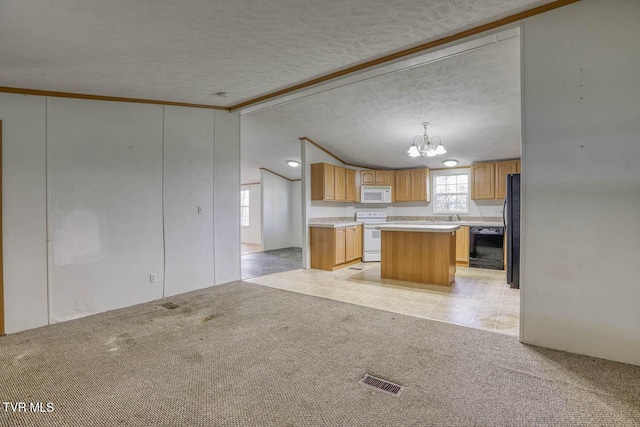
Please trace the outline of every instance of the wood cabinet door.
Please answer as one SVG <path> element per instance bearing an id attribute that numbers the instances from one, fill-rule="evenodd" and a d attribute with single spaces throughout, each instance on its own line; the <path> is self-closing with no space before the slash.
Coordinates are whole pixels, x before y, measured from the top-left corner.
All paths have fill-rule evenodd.
<path id="1" fill-rule="evenodd" d="M 339 228 L 335 228 L 335 254 L 334 265 L 342 264 L 346 262 L 345 227 L 341 227 Z"/>
<path id="2" fill-rule="evenodd" d="M 393 186 L 394 176 L 394 171 L 388 170 L 378 170 L 376 171 L 375 172 L 375 177 L 376 185 L 383 186 Z"/>
<path id="3" fill-rule="evenodd" d="M 469 227 L 465 226 L 461 226 L 456 232 L 456 262 L 465 263 L 469 263 Z"/>
<path id="4" fill-rule="evenodd" d="M 393 195 L 396 202 L 401 202 L 410 201 L 411 174 L 410 170 L 399 170 L 395 172 L 395 184 L 392 196 Z"/>
<path id="5" fill-rule="evenodd" d="M 480 163 L 471 165 L 471 199 L 477 200 L 480 199 L 495 199 L 495 162 L 491 162 L 489 163 Z"/>
<path id="6" fill-rule="evenodd" d="M 376 185 L 376 182 L 375 171 L 369 170 L 371 171 L 367 171 L 363 170 L 364 171 L 360 171 L 361 185 Z"/>
<path id="7" fill-rule="evenodd" d="M 335 169 L 334 165 L 324 164 L 324 178 L 323 176 L 324 184 L 324 196 L 323 200 L 331 201 L 335 201 Z"/>
<path id="8" fill-rule="evenodd" d="M 357 232 L 356 230 L 357 226 L 353 226 L 349 227 L 345 227 L 345 262 L 351 261 L 357 258 Z"/>
<path id="9" fill-rule="evenodd" d="M 345 200 L 355 202 L 356 200 L 356 189 L 355 170 L 351 169 L 345 169 Z"/>
<path id="10" fill-rule="evenodd" d="M 363 254 L 363 226 L 355 226 L 356 230 L 356 258 L 362 258 Z"/>
<path id="11" fill-rule="evenodd" d="M 346 201 L 346 195 L 345 188 L 346 190 L 345 181 L 345 168 L 338 166 L 334 166 L 334 186 L 335 190 L 334 195 L 334 199 L 337 201 Z"/>
<path id="12" fill-rule="evenodd" d="M 511 160 L 507 161 L 500 161 L 496 162 L 496 178 L 495 199 L 504 199 L 506 194 L 506 178 L 507 174 L 518 173 L 519 169 L 519 160 Z"/>
<path id="13" fill-rule="evenodd" d="M 421 169 L 414 169 L 410 170 L 411 180 L 411 185 L 409 199 L 412 201 L 427 201 L 427 193 L 426 180 L 425 169 L 419 168 Z"/>

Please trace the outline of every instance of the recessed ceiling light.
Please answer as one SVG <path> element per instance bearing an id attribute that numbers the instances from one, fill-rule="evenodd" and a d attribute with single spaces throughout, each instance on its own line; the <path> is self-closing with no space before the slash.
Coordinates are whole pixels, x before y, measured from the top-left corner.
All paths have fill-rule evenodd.
<path id="1" fill-rule="evenodd" d="M 457 165 L 458 163 L 458 161 L 454 159 L 443 160 L 443 164 L 448 167 L 453 167 Z"/>
<path id="2" fill-rule="evenodd" d="M 287 162 L 286 162 L 290 167 L 294 167 L 294 168 L 299 166 L 300 164 L 301 163 L 295 160 L 287 160 Z"/>

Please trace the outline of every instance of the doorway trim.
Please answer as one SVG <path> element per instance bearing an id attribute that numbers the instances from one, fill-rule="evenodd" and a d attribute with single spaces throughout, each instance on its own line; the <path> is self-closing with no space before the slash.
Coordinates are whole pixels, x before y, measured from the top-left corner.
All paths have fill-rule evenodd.
<path id="1" fill-rule="evenodd" d="M 3 279 L 4 275 L 3 268 L 3 261 L 2 228 L 2 150 L 2 122 L 0 119 L 0 335 L 5 335 L 4 302 L 4 292 Z"/>

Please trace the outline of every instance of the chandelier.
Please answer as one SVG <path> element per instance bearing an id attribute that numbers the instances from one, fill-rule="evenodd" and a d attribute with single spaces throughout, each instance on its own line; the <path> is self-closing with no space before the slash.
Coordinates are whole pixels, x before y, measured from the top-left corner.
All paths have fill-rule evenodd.
<path id="1" fill-rule="evenodd" d="M 429 138 L 427 131 L 428 122 L 423 122 L 422 124 L 424 128 L 424 135 L 418 135 L 414 137 L 413 144 L 407 152 L 410 157 L 417 157 L 421 155 L 425 157 L 432 157 L 438 155 L 445 154 L 446 150 L 442 144 L 440 137 L 436 136 Z"/>

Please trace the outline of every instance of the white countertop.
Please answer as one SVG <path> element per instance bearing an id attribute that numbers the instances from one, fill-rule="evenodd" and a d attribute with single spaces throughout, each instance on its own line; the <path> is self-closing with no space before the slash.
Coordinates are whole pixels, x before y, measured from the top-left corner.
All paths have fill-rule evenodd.
<path id="1" fill-rule="evenodd" d="M 332 222 L 327 221 L 323 222 L 310 222 L 308 226 L 312 227 L 335 228 L 355 226 L 362 225 L 362 224 L 363 223 L 354 221 L 348 222 Z"/>
<path id="2" fill-rule="evenodd" d="M 444 233 L 449 232 L 453 232 L 459 229 L 461 227 L 458 225 L 430 224 L 407 224 L 390 223 L 384 224 L 376 225 L 376 229 L 384 231 L 394 231 L 417 232 L 439 232 Z"/>
<path id="3" fill-rule="evenodd" d="M 405 221 L 396 221 L 398 220 L 392 222 L 399 224 L 416 225 L 447 225 L 468 226 L 472 226 L 476 227 L 480 226 L 489 227 L 501 227 L 505 225 L 502 222 L 488 221 L 429 221 L 417 220 L 413 221 L 409 220 Z"/>

